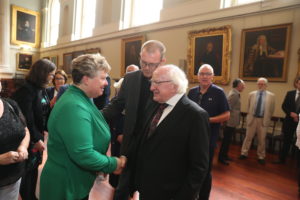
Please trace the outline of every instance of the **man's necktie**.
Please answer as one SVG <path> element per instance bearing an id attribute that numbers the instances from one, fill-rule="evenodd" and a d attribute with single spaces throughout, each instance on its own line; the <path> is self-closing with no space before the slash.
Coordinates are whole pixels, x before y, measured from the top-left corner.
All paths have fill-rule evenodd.
<path id="1" fill-rule="evenodd" d="M 296 106 L 296 113 L 299 113 L 300 109 L 299 111 L 300 107 L 300 96 L 299 92 L 297 92 L 298 94 L 295 104 Z"/>
<path id="2" fill-rule="evenodd" d="M 148 133 L 148 137 L 150 137 L 153 133 L 156 128 L 159 121 L 164 110 L 168 105 L 169 104 L 163 103 L 165 104 L 161 104 L 158 109 L 151 122 Z"/>
<path id="3" fill-rule="evenodd" d="M 263 94 L 260 90 L 259 95 L 259 97 L 256 105 L 255 116 L 257 117 L 261 117 L 261 113 L 262 101 L 262 94 Z"/>

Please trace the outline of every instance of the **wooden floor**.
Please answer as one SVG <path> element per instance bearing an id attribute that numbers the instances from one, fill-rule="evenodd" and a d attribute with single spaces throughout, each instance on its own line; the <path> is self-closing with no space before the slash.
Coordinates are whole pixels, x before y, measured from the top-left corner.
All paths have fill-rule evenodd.
<path id="1" fill-rule="evenodd" d="M 234 159 L 228 167 L 218 162 L 215 155 L 212 174 L 213 178 L 213 186 L 210 200 L 285 200 L 291 200 L 300 199 L 298 195 L 297 172 L 296 159 L 289 159 L 285 165 L 280 165 L 272 164 L 272 162 L 278 158 L 276 154 L 267 154 L 266 163 L 264 166 L 258 163 L 255 149 L 250 150 L 248 159 L 244 160 L 239 160 L 241 145 L 232 145 L 231 147 L 229 156 Z M 216 155 L 219 153 L 216 150 Z"/>
<path id="2" fill-rule="evenodd" d="M 257 162 L 256 151 L 255 149 L 250 150 L 248 159 L 244 160 L 239 160 L 240 151 L 241 145 L 232 145 L 229 156 L 234 159 L 228 167 L 217 162 L 218 149 L 217 149 L 212 171 L 213 179 L 213 185 L 210 200 L 294 200 L 299 199 L 298 194 L 297 176 L 296 159 L 289 159 L 285 165 L 281 165 L 271 164 L 272 161 L 277 159 L 277 155 L 273 154 L 267 154 L 266 160 L 266 164 L 263 166 Z M 95 184 L 90 195 L 90 200 L 108 200 L 112 198 L 113 189 L 106 183 L 102 183 L 102 185 Z M 103 194 L 105 194 L 106 198 L 103 198 Z"/>

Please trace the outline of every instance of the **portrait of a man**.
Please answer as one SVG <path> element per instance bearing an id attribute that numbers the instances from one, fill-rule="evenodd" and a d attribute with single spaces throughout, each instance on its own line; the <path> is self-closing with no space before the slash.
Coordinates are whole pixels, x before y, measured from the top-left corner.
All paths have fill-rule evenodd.
<path id="1" fill-rule="evenodd" d="M 190 82 L 198 82 L 198 71 L 201 65 L 208 64 L 213 67 L 214 73 L 214 83 L 225 85 L 229 83 L 230 67 L 231 60 L 230 56 L 231 48 L 231 25 L 224 25 L 226 26 L 208 28 L 194 31 L 190 31 L 188 36 L 189 40 L 188 55 L 188 63 Z"/>
<path id="2" fill-rule="evenodd" d="M 284 81 L 286 74 L 286 66 L 287 58 L 288 42 L 290 31 L 290 25 L 279 25 L 281 26 L 265 27 L 253 29 L 249 29 L 243 30 L 242 35 L 242 42 L 244 46 L 242 46 L 241 63 L 241 77 L 247 80 L 253 80 L 259 77 L 263 77 L 270 78 L 271 81 Z"/>
<path id="3" fill-rule="evenodd" d="M 121 49 L 122 47 L 121 54 L 122 58 L 121 75 L 122 77 L 125 73 L 127 65 L 128 66 L 133 64 L 139 66 L 140 66 L 140 53 L 141 47 L 145 40 L 144 36 L 135 36 L 137 37 L 133 37 L 122 39 L 122 44 Z"/>
<path id="4" fill-rule="evenodd" d="M 33 43 L 35 42 L 35 16 L 22 12 L 18 11 L 17 14 L 17 34 L 16 36 L 17 40 Z"/>
<path id="5" fill-rule="evenodd" d="M 215 76 L 221 76 L 222 72 L 222 58 L 223 38 L 220 34 L 220 36 L 216 36 L 202 37 L 197 38 L 196 41 L 195 56 L 196 54 L 195 61 L 195 69 L 194 74 L 197 75 L 198 70 L 201 65 L 204 64 L 208 64 L 212 66 L 214 70 Z"/>
<path id="6" fill-rule="evenodd" d="M 141 41 L 133 41 L 125 44 L 125 66 L 127 66 L 133 64 L 139 66 L 139 57 L 140 49 L 142 44 Z"/>
<path id="7" fill-rule="evenodd" d="M 21 53 L 17 54 L 17 64 L 18 62 L 17 68 L 18 70 L 25 71 L 29 70 L 32 64 L 32 55 L 30 54 L 26 54 Z"/>
<path id="8" fill-rule="evenodd" d="M 12 24 L 11 31 L 11 44 L 22 45 L 24 44 L 32 47 L 38 48 L 40 44 L 40 13 L 36 11 L 31 10 L 17 6 L 13 5 L 12 8 L 12 17 L 11 22 L 12 20 L 11 26 Z"/>

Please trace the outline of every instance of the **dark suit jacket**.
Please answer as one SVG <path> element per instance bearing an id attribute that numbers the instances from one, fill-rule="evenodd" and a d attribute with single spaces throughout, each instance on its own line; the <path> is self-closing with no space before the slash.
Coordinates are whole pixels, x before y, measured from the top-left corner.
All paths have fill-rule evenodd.
<path id="1" fill-rule="evenodd" d="M 297 122 L 294 122 L 293 118 L 291 117 L 290 116 L 290 112 L 295 112 L 296 114 L 296 104 L 295 102 L 296 90 L 291 90 L 293 91 L 288 91 L 282 104 L 282 110 L 285 112 L 286 116 L 283 125 L 282 129 L 284 132 L 289 131 L 287 132 L 294 131 L 295 131 L 297 124 Z"/>
<path id="2" fill-rule="evenodd" d="M 121 155 L 129 156 L 130 152 L 134 150 L 132 145 L 136 140 L 137 136 L 136 138 L 133 134 L 136 124 L 137 120 L 139 101 L 140 97 L 142 76 L 144 76 L 140 70 L 138 71 L 132 72 L 125 75 L 122 85 L 118 94 L 102 111 L 105 118 L 109 121 L 113 119 L 117 116 L 125 109 L 124 130 L 123 135 L 123 139 L 121 147 Z M 150 96 L 146 104 L 146 110 L 150 112 L 156 108 L 157 104 L 152 100 L 152 96 Z M 146 115 L 148 113 L 143 113 Z"/>
<path id="3" fill-rule="evenodd" d="M 184 95 L 178 102 L 171 112 L 162 121 L 155 130 L 153 134 L 148 138 L 144 136 L 141 144 L 138 149 L 138 158 L 136 161 L 137 168 L 136 173 L 136 186 L 144 200 L 168 200 L 172 199 L 181 200 L 192 200 L 201 186 L 207 173 L 209 162 L 209 124 L 207 112 L 201 108 L 195 103 L 190 100 Z M 151 123 L 151 117 L 149 117 L 148 123 Z"/>

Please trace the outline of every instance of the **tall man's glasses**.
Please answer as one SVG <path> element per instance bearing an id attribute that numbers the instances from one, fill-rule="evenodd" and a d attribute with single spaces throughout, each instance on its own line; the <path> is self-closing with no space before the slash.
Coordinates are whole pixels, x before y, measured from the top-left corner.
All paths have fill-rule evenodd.
<path id="1" fill-rule="evenodd" d="M 144 68 L 147 66 L 150 68 L 154 68 L 158 67 L 161 62 L 157 63 L 148 63 L 142 60 L 140 60 L 140 65 L 143 69 Z"/>

